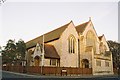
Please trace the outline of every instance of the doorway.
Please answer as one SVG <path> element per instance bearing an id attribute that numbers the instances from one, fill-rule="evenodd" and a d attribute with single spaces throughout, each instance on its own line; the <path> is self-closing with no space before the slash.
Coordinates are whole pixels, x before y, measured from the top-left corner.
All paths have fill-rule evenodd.
<path id="1" fill-rule="evenodd" d="M 39 56 L 35 56 L 34 60 L 35 66 L 39 66 L 40 62 L 40 57 Z"/>
<path id="2" fill-rule="evenodd" d="M 83 59 L 82 62 L 82 68 L 89 68 L 89 60 L 87 59 Z"/>

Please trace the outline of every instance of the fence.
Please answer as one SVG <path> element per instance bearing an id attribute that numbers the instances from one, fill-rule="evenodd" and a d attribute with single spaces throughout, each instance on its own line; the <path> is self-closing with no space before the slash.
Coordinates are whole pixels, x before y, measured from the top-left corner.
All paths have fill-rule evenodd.
<path id="1" fill-rule="evenodd" d="M 30 73 L 34 73 L 41 74 L 41 73 L 41 71 L 44 76 L 45 75 L 65 75 L 63 74 L 71 75 L 75 75 L 88 74 L 92 74 L 92 68 L 84 68 L 70 67 L 54 67 L 44 66 L 42 67 L 42 71 L 41 70 L 41 67 L 39 66 L 29 66 L 25 67 L 21 66 L 8 66 L 1 68 L 4 70 L 8 70 L 9 71 L 22 73 L 25 72 Z"/>

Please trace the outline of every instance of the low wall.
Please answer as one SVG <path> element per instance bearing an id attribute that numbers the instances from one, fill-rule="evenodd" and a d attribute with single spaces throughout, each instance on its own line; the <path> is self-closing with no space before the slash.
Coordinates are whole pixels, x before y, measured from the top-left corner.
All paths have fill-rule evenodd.
<path id="1" fill-rule="evenodd" d="M 55 75 L 65 75 L 63 74 L 71 75 L 75 75 L 88 74 L 92 74 L 92 68 L 84 68 L 70 67 L 56 67 L 42 66 L 44 67 L 38 66 L 29 66 L 25 67 L 21 66 L 8 66 L 1 68 L 4 70 L 15 72 L 24 73 L 25 72 L 34 74 L 33 73 L 48 75 L 52 75 L 50 74 Z M 63 71 L 65 72 L 62 72 Z"/>

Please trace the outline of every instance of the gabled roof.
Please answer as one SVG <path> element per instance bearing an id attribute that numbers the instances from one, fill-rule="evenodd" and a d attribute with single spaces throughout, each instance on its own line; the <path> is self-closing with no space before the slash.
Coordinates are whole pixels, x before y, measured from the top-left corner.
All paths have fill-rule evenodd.
<path id="1" fill-rule="evenodd" d="M 47 42 L 49 42 L 53 40 L 59 39 L 61 35 L 68 26 L 72 21 L 70 21 L 70 22 L 62 26 L 61 27 L 54 30 L 45 34 L 44 35 L 44 40 L 45 44 Z M 28 49 L 35 46 L 38 42 L 41 43 L 42 43 L 43 38 L 43 34 L 42 36 L 40 36 L 32 40 L 31 40 L 26 43 L 27 49 Z M 89 21 L 79 25 L 75 27 L 77 32 L 79 33 L 83 33 L 88 24 L 90 20 Z"/>
<path id="2" fill-rule="evenodd" d="M 51 58 L 56 59 L 60 59 L 60 57 L 57 52 L 54 46 L 49 44 L 45 44 L 44 47 L 44 51 L 45 55 L 44 53 L 45 58 Z M 34 53 L 35 50 L 32 51 L 31 49 L 28 53 L 29 53 L 29 55 L 35 54 Z M 41 49 L 42 51 L 42 46 L 40 47 Z M 41 43 L 41 45 L 42 45 L 42 44 Z"/>
<path id="3" fill-rule="evenodd" d="M 89 22 L 90 21 L 86 22 L 75 27 L 78 33 L 79 35 L 79 33 L 83 33 Z"/>
<path id="4" fill-rule="evenodd" d="M 44 42 L 47 42 L 60 38 L 60 37 L 63 32 L 71 22 L 68 23 L 62 26 L 61 27 L 54 30 L 45 34 L 44 35 Z M 42 36 L 40 36 L 34 39 L 29 41 L 26 43 L 27 49 L 35 46 L 38 42 L 41 43 L 42 43 L 43 38 L 43 34 Z"/>
<path id="5" fill-rule="evenodd" d="M 60 59 L 60 57 L 57 52 L 53 45 L 46 44 L 45 47 L 45 58 L 49 58 Z"/>

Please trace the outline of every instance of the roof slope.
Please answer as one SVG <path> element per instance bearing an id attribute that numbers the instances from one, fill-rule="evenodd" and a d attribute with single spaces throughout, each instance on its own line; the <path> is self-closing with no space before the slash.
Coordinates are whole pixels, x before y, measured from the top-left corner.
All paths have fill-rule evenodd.
<path id="1" fill-rule="evenodd" d="M 57 52 L 54 46 L 52 45 L 50 45 L 46 44 L 45 47 L 45 58 L 49 58 L 60 59 L 60 57 Z"/>
<path id="2" fill-rule="evenodd" d="M 44 42 L 47 42 L 60 38 L 61 35 L 67 27 L 72 21 L 62 26 L 61 27 L 54 30 L 45 34 L 44 35 Z M 42 43 L 43 37 L 42 35 L 34 39 L 29 41 L 26 43 L 27 49 L 28 49 L 35 46 L 38 42 L 41 43 Z M 83 33 L 85 29 L 89 22 L 90 21 L 86 22 L 75 27 L 77 32 L 79 33 Z"/>
<path id="3" fill-rule="evenodd" d="M 98 36 L 98 39 L 101 41 L 104 35 L 100 36 Z"/>
<path id="4" fill-rule="evenodd" d="M 44 45 L 44 52 L 45 53 L 44 56 L 45 56 L 45 58 L 53 58 L 53 59 L 60 59 L 60 56 L 58 54 L 55 48 L 53 45 L 47 44 Z M 29 55 L 31 55 L 34 54 L 34 52 L 35 50 L 32 51 L 31 49 L 28 53 L 29 53 Z M 42 46 L 40 48 L 42 49 Z M 42 45 L 42 44 L 41 44 Z"/>
<path id="5" fill-rule="evenodd" d="M 90 21 L 86 22 L 75 27 L 78 33 L 83 33 L 85 29 L 89 22 Z"/>
<path id="6" fill-rule="evenodd" d="M 68 23 L 62 26 L 61 27 L 54 30 L 45 34 L 44 35 L 44 42 L 46 42 L 54 40 L 60 38 L 60 37 L 63 32 L 71 22 Z M 41 43 L 42 43 L 43 37 L 42 35 L 38 37 L 32 40 L 31 40 L 26 43 L 27 49 L 31 47 L 34 47 L 38 42 Z"/>

